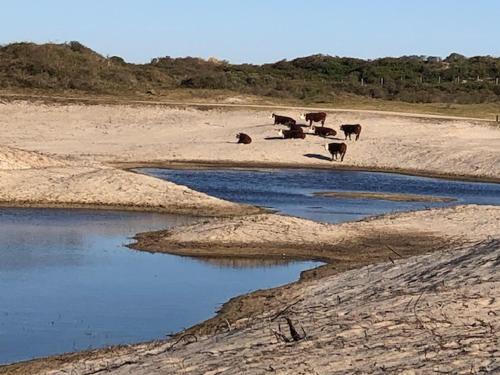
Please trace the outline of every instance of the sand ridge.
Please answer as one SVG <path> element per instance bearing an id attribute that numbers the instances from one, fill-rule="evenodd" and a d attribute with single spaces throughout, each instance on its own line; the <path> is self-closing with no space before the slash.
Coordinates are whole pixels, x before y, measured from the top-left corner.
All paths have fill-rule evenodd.
<path id="1" fill-rule="evenodd" d="M 83 160 L 60 156 L 54 157 L 37 152 L 21 150 L 0 145 L 0 204 L 10 206 L 63 207 L 80 207 L 148 210 L 196 215 L 229 215 L 260 212 L 257 208 L 221 200 L 170 182 L 139 174 L 112 168 L 95 161 Z"/>
<path id="2" fill-rule="evenodd" d="M 370 233 L 395 233 L 401 235 L 419 233 L 462 241 L 476 241 L 498 235 L 500 226 L 500 207 L 494 206 L 466 205 L 391 214 L 368 218 L 360 221 L 337 224 L 320 223 L 305 219 L 275 214 L 266 214 L 226 218 L 215 218 L 163 231 L 141 234 L 137 236 L 139 241 L 134 247 L 146 249 L 150 251 L 182 251 L 182 255 L 195 255 L 204 256 L 217 255 L 218 249 L 231 248 L 240 250 L 241 255 L 254 256 L 279 255 L 286 256 L 289 249 L 303 249 L 305 259 L 316 253 L 314 249 L 321 249 L 351 241 Z M 249 254 L 248 248 L 263 249 L 257 254 Z M 273 253 L 270 249 L 275 247 L 283 253 Z M 328 254 L 323 254 L 323 259 L 328 259 Z"/>

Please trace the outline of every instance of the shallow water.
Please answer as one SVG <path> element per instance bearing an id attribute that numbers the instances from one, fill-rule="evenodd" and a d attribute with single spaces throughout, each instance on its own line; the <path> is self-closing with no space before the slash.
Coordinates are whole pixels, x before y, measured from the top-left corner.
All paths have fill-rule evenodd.
<path id="1" fill-rule="evenodd" d="M 269 288 L 296 280 L 301 271 L 315 267 L 319 263 L 309 262 L 283 263 L 278 261 L 268 262 L 211 262 L 162 254 L 153 254 L 131 250 L 123 246 L 137 232 L 159 229 L 192 221 L 192 218 L 145 213 L 109 212 L 81 210 L 29 209 L 0 209 L 0 363 L 8 363 L 42 356 L 115 344 L 132 343 L 162 338 L 167 334 L 195 324 L 210 317 L 221 304 L 230 298 L 256 289 Z"/>
<path id="2" fill-rule="evenodd" d="M 214 170 L 176 170 L 143 168 L 140 172 L 181 184 L 217 197 L 233 201 L 257 205 L 274 209 L 286 214 L 307 218 L 313 220 L 334 223 L 355 220 L 368 216 L 377 215 L 390 212 L 414 210 L 460 204 L 487 204 L 500 205 L 500 184 L 454 181 L 441 179 L 417 177 L 397 174 L 373 172 L 299 169 L 247 170 L 220 169 Z M 349 191 L 395 193 L 438 196 L 457 199 L 453 202 L 398 202 L 383 200 L 340 198 L 314 196 L 313 193 L 321 191 Z"/>

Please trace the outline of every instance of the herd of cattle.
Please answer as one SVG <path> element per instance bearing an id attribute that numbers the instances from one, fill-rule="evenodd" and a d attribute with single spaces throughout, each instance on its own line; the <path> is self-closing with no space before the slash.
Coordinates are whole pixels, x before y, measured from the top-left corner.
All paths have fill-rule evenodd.
<path id="1" fill-rule="evenodd" d="M 296 120 L 290 117 L 272 114 L 274 121 L 274 125 L 284 125 L 289 129 L 282 129 L 278 130 L 279 135 L 286 139 L 305 139 L 306 134 L 312 134 L 325 138 L 329 136 L 335 137 L 337 133 L 334 129 L 324 126 L 326 120 L 327 114 L 323 112 L 316 113 L 307 113 L 299 116 L 310 124 L 297 124 Z M 347 150 L 347 144 L 343 142 L 335 142 L 325 144 L 325 149 L 330 153 L 332 162 L 340 157 L 340 161 L 343 161 L 345 155 Z M 345 140 L 351 140 L 351 136 L 355 134 L 355 140 L 358 140 L 362 129 L 361 124 L 345 124 L 340 126 L 340 131 L 344 132 Z M 249 144 L 253 141 L 250 136 L 244 133 L 239 133 L 235 136 L 240 144 Z M 305 134 L 303 129 L 309 126 L 310 132 Z M 313 123 L 321 123 L 321 127 L 314 126 Z"/>

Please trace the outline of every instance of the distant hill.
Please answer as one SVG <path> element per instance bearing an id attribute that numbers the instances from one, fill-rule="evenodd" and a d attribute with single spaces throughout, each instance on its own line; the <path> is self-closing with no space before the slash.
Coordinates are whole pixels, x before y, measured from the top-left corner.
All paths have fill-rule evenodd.
<path id="1" fill-rule="evenodd" d="M 234 64 L 214 59 L 160 57 L 147 64 L 131 64 L 118 57 L 104 57 L 76 41 L 64 44 L 51 44 L 15 43 L 0 47 L 0 89 L 34 89 L 51 91 L 72 90 L 101 94 L 127 94 L 163 91 L 176 88 L 205 89 L 225 89 L 241 93 L 282 98 L 292 98 L 310 102 L 329 102 L 338 95 L 351 94 L 381 99 L 414 102 L 474 103 L 500 102 L 500 58 L 481 56 L 468 58 L 456 53 L 445 58 L 422 56 L 405 56 L 397 58 L 383 58 L 372 60 L 316 55 L 262 65 L 244 64 Z"/>

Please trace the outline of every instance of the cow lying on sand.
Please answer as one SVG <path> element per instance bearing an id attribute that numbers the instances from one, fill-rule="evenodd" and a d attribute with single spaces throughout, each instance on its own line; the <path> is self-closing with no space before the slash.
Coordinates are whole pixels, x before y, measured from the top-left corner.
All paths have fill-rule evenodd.
<path id="1" fill-rule="evenodd" d="M 344 143 L 328 143 L 330 144 L 325 144 L 325 148 L 331 155 L 331 161 L 336 160 L 340 154 L 340 161 L 342 162 L 346 153 L 347 147 L 348 146 Z"/>
<path id="2" fill-rule="evenodd" d="M 287 124 L 288 129 L 294 131 L 303 132 L 303 125 L 297 124 Z"/>
<path id="3" fill-rule="evenodd" d="M 303 114 L 300 116 L 303 120 L 304 119 L 310 123 L 309 126 L 312 127 L 312 123 L 315 122 L 321 122 L 321 125 L 324 126 L 326 119 L 327 114 L 324 112 L 319 112 L 317 113 L 309 113 Z"/>
<path id="4" fill-rule="evenodd" d="M 357 141 L 359 138 L 362 128 L 360 124 L 354 124 L 350 125 L 346 124 L 345 125 L 341 125 L 340 130 L 344 132 L 346 140 L 348 136 L 350 141 L 351 139 L 351 134 L 355 134 L 356 136 L 355 140 Z"/>
<path id="5" fill-rule="evenodd" d="M 335 136 L 337 133 L 335 130 L 327 127 L 318 127 L 312 126 L 312 129 L 316 135 L 323 137 L 331 136 Z"/>
<path id="6" fill-rule="evenodd" d="M 235 135 L 238 140 L 237 144 L 250 144 L 252 141 L 251 137 L 248 135 L 244 133 L 239 133 Z"/>
<path id="7" fill-rule="evenodd" d="M 296 120 L 293 119 L 293 118 L 285 116 L 277 115 L 273 113 L 272 116 L 273 119 L 274 117 L 274 124 L 277 125 L 277 124 L 288 125 L 292 124 L 294 125 L 296 124 Z"/>
<path id="8" fill-rule="evenodd" d="M 298 131 L 292 130 L 282 130 L 280 129 L 277 133 L 285 139 L 305 139 L 305 134 L 302 130 Z"/>

